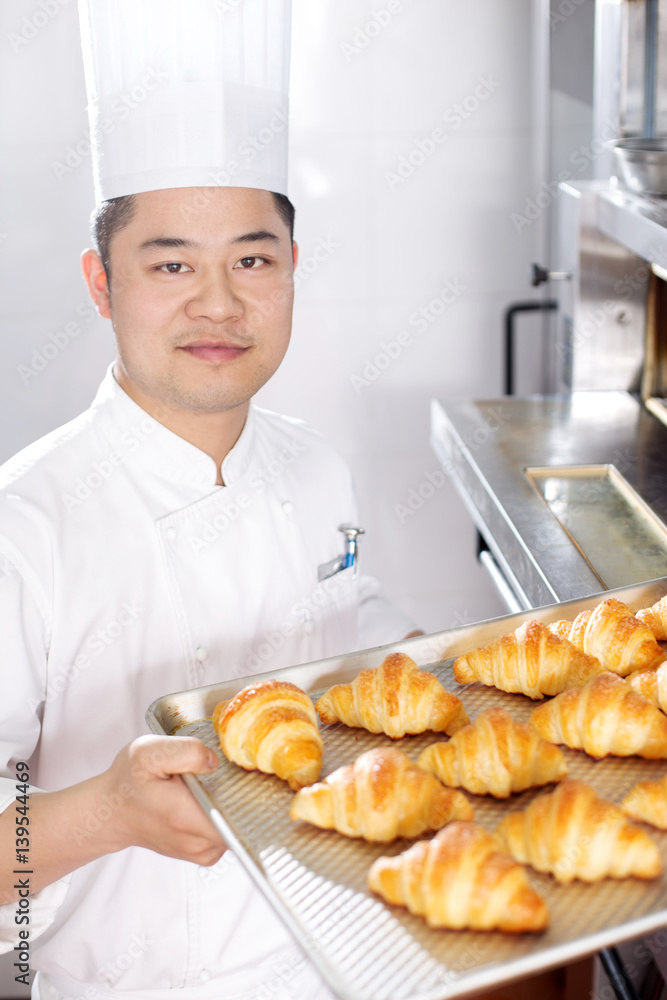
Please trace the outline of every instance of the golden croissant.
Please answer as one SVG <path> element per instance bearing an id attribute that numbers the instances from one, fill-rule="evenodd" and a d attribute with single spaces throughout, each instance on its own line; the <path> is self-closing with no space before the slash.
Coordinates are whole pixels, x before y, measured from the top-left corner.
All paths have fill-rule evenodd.
<path id="1" fill-rule="evenodd" d="M 493 835 L 472 823 L 454 821 L 429 841 L 419 841 L 400 855 L 376 859 L 369 872 L 367 886 L 391 904 L 406 906 L 411 913 L 423 916 L 431 927 L 438 928 L 485 930 L 497 929 L 509 932 L 540 931 L 547 926 L 549 917 L 546 902 L 530 887 L 525 870 L 500 849 Z"/>
<path id="2" fill-rule="evenodd" d="M 554 792 L 538 796 L 524 811 L 512 813 L 504 817 L 496 831 L 497 836 L 517 861 L 529 864 L 539 871 L 551 873 L 561 883 L 567 883 L 576 878 L 589 883 L 606 877 L 623 878 L 631 876 L 648 879 L 658 877 L 663 869 L 658 847 L 645 831 L 628 820 L 617 805 L 599 798 L 593 789 L 581 782 L 568 780 L 559 785 Z"/>
<path id="3" fill-rule="evenodd" d="M 636 612 L 636 617 L 649 627 L 656 640 L 664 641 L 667 640 L 667 595 L 665 595 L 653 605 L 648 608 L 642 609 Z"/>
<path id="4" fill-rule="evenodd" d="M 326 724 L 341 722 L 351 727 L 361 727 L 373 733 L 383 732 L 394 739 L 431 730 L 450 734 L 468 723 L 469 719 L 459 698 L 445 690 L 435 675 L 418 668 L 411 658 L 401 653 L 388 655 L 379 667 L 365 669 L 349 684 L 334 685 L 316 702 L 316 709 L 322 722 Z"/>
<path id="5" fill-rule="evenodd" d="M 663 663 L 655 669 L 636 671 L 625 677 L 631 688 L 655 705 L 663 712 L 667 712 L 667 663 Z"/>
<path id="6" fill-rule="evenodd" d="M 321 770 L 323 746 L 312 701 L 302 690 L 292 683 L 275 680 L 268 680 L 249 685 L 228 702 L 221 702 L 214 711 L 213 722 L 223 752 L 228 759 L 248 770 L 257 770 L 276 775 L 287 782 L 294 791 L 317 780 Z"/>
<path id="7" fill-rule="evenodd" d="M 453 819 L 472 819 L 474 809 L 462 793 L 446 788 L 432 775 L 416 767 L 403 752 L 393 747 L 371 749 L 358 757 L 353 764 L 339 768 L 324 780 L 299 791 L 292 801 L 290 815 L 292 820 L 304 820 L 323 829 L 333 829 L 349 837 L 361 837 L 368 841 L 388 842 L 399 837 L 415 837 L 428 830 L 438 829 Z"/>
<path id="8" fill-rule="evenodd" d="M 488 646 L 474 650 L 457 658 L 452 666 L 456 681 L 466 684 L 477 681 L 504 691 L 522 693 L 533 699 L 540 699 L 545 695 L 555 695 L 570 686 L 583 683 L 604 669 L 597 660 L 575 648 L 571 643 L 556 636 L 539 621 L 530 620 L 523 623 L 515 632 L 506 634 Z"/>
<path id="9" fill-rule="evenodd" d="M 549 742 L 563 744 L 576 749 L 582 749 L 591 756 L 600 758 L 608 755 L 625 756 L 636 755 L 647 758 L 667 758 L 667 716 L 631 688 L 627 681 L 612 673 L 600 674 L 581 688 L 569 689 L 548 702 L 533 709 L 530 721 L 540 735 Z"/>
<path id="10" fill-rule="evenodd" d="M 506 798 L 513 792 L 519 792 L 531 787 L 562 780 L 567 774 L 567 766 L 562 752 L 555 746 L 543 740 L 532 727 L 513 719 L 503 708 L 491 708 L 481 713 L 473 723 L 461 729 L 447 742 L 436 743 L 426 748 L 418 758 L 417 765 L 432 772 L 446 785 L 463 788 L 473 794 L 490 794 L 498 798 Z"/>
<path id="11" fill-rule="evenodd" d="M 634 785 L 622 800 L 621 807 L 623 813 L 633 819 L 639 820 L 654 826 L 662 830 L 667 830 L 667 775 L 656 781 L 643 781 Z"/>
<path id="12" fill-rule="evenodd" d="M 561 621 L 553 623 L 548 627 L 556 634 L 567 639 L 581 650 L 598 658 L 604 668 L 624 676 L 635 670 L 641 670 L 656 666 L 666 657 L 647 624 L 635 617 L 627 606 L 621 602 L 610 598 L 600 603 L 591 611 L 583 611 L 571 622 Z"/>

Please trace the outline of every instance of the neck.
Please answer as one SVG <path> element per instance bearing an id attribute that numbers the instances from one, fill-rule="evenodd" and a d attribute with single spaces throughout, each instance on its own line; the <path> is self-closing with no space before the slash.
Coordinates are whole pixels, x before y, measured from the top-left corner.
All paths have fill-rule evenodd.
<path id="1" fill-rule="evenodd" d="M 211 457 L 215 463 L 217 472 L 216 481 L 217 485 L 224 485 L 221 472 L 221 464 L 238 439 L 244 427 L 249 407 L 249 401 L 227 411 L 212 413 L 199 413 L 172 407 L 145 394 L 136 386 L 128 382 L 120 367 L 116 367 L 113 374 L 121 387 L 141 408 L 162 425 Z"/>

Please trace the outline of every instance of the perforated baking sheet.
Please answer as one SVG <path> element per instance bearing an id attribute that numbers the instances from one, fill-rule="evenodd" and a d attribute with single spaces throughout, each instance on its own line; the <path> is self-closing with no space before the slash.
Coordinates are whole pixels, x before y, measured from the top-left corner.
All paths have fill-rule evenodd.
<path id="1" fill-rule="evenodd" d="M 388 906 L 366 888 L 367 871 L 377 856 L 398 854 L 414 841 L 400 840 L 388 845 L 372 845 L 288 819 L 292 793 L 278 777 L 243 770 L 222 757 L 210 719 L 214 706 L 254 679 L 281 676 L 297 684 L 315 698 L 332 683 L 350 681 L 363 667 L 378 665 L 389 652 L 402 650 L 439 677 L 445 687 L 460 696 L 472 720 L 485 708 L 501 705 L 517 719 L 527 720 L 536 702 L 477 684 L 462 686 L 454 681 L 451 668 L 454 656 L 512 630 L 529 617 L 547 621 L 568 618 L 612 595 L 636 609 L 650 605 L 667 591 L 667 578 L 662 580 L 423 637 L 361 653 L 166 696 L 152 705 L 146 715 L 153 732 L 196 736 L 219 753 L 220 765 L 211 776 L 187 776 L 189 787 L 335 991 L 344 1000 L 436 1000 L 468 994 L 572 960 L 619 941 L 638 936 L 667 924 L 667 875 L 652 881 L 629 880 L 560 886 L 550 877 L 528 869 L 531 883 L 546 899 L 552 920 L 543 934 L 508 935 L 497 932 L 459 932 L 429 929 L 424 921 L 401 908 Z M 667 772 L 667 761 L 613 758 L 595 761 L 579 751 L 564 749 L 570 777 L 588 782 L 603 797 L 617 803 L 637 780 L 660 777 Z M 444 737 L 432 733 L 395 740 L 336 724 L 321 727 L 325 747 L 322 776 L 355 759 L 361 752 L 378 745 L 396 745 L 415 760 L 422 748 Z M 467 794 L 479 824 L 492 831 L 507 811 L 523 809 L 548 785 L 501 801 Z M 667 835 L 650 829 L 660 848 L 667 872 Z"/>

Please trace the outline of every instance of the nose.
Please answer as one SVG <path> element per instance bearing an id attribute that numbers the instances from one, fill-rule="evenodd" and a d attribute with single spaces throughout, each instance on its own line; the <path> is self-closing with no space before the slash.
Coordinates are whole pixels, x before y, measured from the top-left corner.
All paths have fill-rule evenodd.
<path id="1" fill-rule="evenodd" d="M 190 319 L 197 320 L 208 319 L 217 324 L 227 321 L 240 318 L 244 311 L 244 306 L 237 294 L 228 274 L 223 270 L 216 270 L 210 269 L 200 273 L 198 280 L 186 305 L 186 313 Z"/>

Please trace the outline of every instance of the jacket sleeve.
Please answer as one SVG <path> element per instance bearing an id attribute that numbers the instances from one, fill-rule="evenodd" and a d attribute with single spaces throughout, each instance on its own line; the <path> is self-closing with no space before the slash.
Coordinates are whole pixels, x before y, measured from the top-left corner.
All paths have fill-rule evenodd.
<path id="1" fill-rule="evenodd" d="M 29 763 L 39 741 L 41 716 L 46 684 L 46 660 L 50 631 L 50 616 L 42 590 L 29 567 L 9 542 L 0 538 L 0 634 L 2 638 L 3 662 L 0 666 L 0 813 L 8 808 L 19 793 L 16 762 Z M 19 940 L 18 931 L 28 929 L 31 941 L 50 925 L 67 892 L 69 878 L 63 878 L 29 897 L 29 908 L 20 909 L 18 902 L 0 906 L 0 953 L 10 952 Z M 30 870 L 30 862 L 14 862 L 16 845 L 11 843 L 11 863 L 18 873 L 15 878 L 29 878 L 23 870 Z M 16 922 L 22 912 L 28 912 L 29 924 Z M 30 858 L 29 847 L 25 850 L 23 845 L 20 852 Z"/>
<path id="2" fill-rule="evenodd" d="M 378 580 L 371 576 L 360 576 L 358 584 L 359 590 L 359 634 L 363 649 L 398 641 L 406 637 L 409 633 L 419 629 L 418 625 L 404 612 L 383 596 Z"/>

